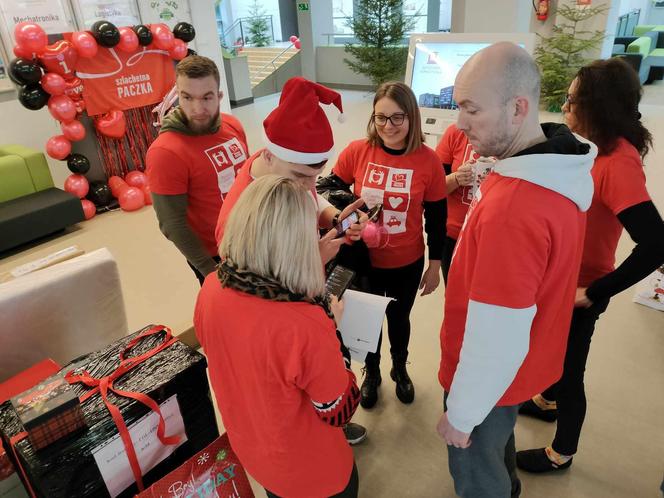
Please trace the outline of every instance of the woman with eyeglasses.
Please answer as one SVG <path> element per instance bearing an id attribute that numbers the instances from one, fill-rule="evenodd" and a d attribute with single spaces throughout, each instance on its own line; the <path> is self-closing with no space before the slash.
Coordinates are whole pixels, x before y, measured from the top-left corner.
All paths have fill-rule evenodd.
<path id="1" fill-rule="evenodd" d="M 517 467 L 530 472 L 560 471 L 570 466 L 578 444 L 586 410 L 584 372 L 595 324 L 601 313 L 605 312 L 611 297 L 628 288 L 655 270 L 664 260 L 664 224 L 648 193 L 642 161 L 652 145 L 651 133 L 642 125 L 638 108 L 642 93 L 638 75 L 621 57 L 593 62 L 580 70 L 570 85 L 563 111 L 566 123 L 572 131 L 594 142 L 598 147 L 599 153 L 591 171 L 594 183 L 594 196 L 588 213 L 583 255 L 562 377 L 558 382 L 523 405 L 519 412 L 550 422 L 557 421 L 556 435 L 549 447 L 517 452 Z M 631 254 L 618 267 L 614 268 L 616 249 L 624 227 L 636 244 Z"/>
<path id="2" fill-rule="evenodd" d="M 434 151 L 424 144 L 419 110 L 415 96 L 408 86 L 399 82 L 386 82 L 378 88 L 373 101 L 373 111 L 367 127 L 367 137 L 350 143 L 341 153 L 332 173 L 347 185 L 354 184 L 354 194 L 363 198 L 369 208 L 381 203 L 383 207 L 380 221 L 389 236 L 386 246 L 369 249 L 371 268 L 369 272 L 369 285 L 373 293 L 393 298 L 386 311 L 392 361 L 391 377 L 396 383 L 396 395 L 402 403 L 413 403 L 415 393 L 413 385 L 406 368 L 411 327 L 409 317 L 418 289 L 422 289 L 422 295 L 431 294 L 440 283 L 440 263 L 445 235 L 446 207 L 446 192 L 444 172 Z M 377 352 L 368 354 L 365 361 L 365 378 L 361 388 L 361 405 L 365 408 L 372 408 L 378 400 L 378 387 L 381 383 L 380 363 L 382 335 Z M 424 257 L 423 216 L 427 239 L 429 262 L 423 275 Z"/>

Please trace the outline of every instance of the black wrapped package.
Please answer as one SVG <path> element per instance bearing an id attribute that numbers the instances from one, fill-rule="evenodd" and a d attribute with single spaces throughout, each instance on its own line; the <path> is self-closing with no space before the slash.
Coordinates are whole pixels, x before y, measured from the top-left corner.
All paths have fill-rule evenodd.
<path id="1" fill-rule="evenodd" d="M 206 360 L 201 354 L 172 337 L 162 326 L 150 326 L 110 345 L 106 349 L 83 356 L 63 368 L 81 402 L 87 429 L 37 451 L 30 444 L 27 438 L 21 438 L 23 429 L 10 401 L 0 405 L 0 432 L 4 446 L 27 487 L 35 497 L 53 498 L 134 496 L 139 490 L 134 475 L 139 471 L 144 486 L 148 486 L 179 466 L 218 437 L 218 432 L 206 374 Z M 107 387 L 107 400 L 119 410 L 114 420 L 98 388 L 99 380 Z M 154 401 L 165 421 L 164 430 L 160 430 L 158 413 L 135 398 Z M 128 453 L 137 455 L 135 459 L 128 458 L 125 444 L 130 438 L 133 442 Z M 120 414 L 119 426 L 126 426 L 124 443 L 117 424 Z M 160 440 L 177 443 L 164 445 L 159 441 L 158 432 L 164 437 Z M 132 341 L 137 343 L 130 351 L 126 348 Z"/>

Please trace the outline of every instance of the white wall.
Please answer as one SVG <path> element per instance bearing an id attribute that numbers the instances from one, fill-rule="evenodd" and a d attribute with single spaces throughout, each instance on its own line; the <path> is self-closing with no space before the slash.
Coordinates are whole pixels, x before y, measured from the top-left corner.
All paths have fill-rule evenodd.
<path id="1" fill-rule="evenodd" d="M 341 85 L 353 85 L 369 87 L 372 86 L 371 80 L 366 76 L 355 73 L 343 62 L 344 58 L 353 58 L 346 53 L 343 46 L 318 46 L 316 49 L 316 81 L 324 84 Z"/>
<path id="2" fill-rule="evenodd" d="M 622 15 L 627 13 L 635 9 L 640 9 L 641 13 L 639 23 L 644 24 L 646 13 L 648 8 L 652 2 L 652 0 L 621 0 L 619 3 L 618 16 Z"/>
<path id="3" fill-rule="evenodd" d="M 452 19 L 451 24 L 452 32 L 481 33 L 521 33 L 530 31 L 530 21 L 533 14 L 533 9 L 529 0 L 503 0 L 492 2 L 484 0 L 453 0 L 452 5 Z"/>

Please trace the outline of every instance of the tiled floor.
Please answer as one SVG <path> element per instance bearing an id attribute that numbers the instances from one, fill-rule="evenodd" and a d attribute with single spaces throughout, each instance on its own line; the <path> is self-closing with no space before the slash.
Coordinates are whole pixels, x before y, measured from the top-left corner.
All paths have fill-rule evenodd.
<path id="1" fill-rule="evenodd" d="M 658 489 L 664 475 L 664 314 L 632 303 L 632 288 L 615 298 L 598 323 L 587 372 L 589 408 L 579 452 L 571 469 L 559 475 L 547 476 L 522 475 L 524 497 L 611 498 L 662 498 Z M 443 310 L 443 293 L 440 289 L 433 294 L 417 300 L 412 315 L 413 329 L 410 370 L 417 392 L 415 403 L 407 407 L 399 403 L 388 375 L 390 366 L 384 361 L 380 403 L 371 411 L 359 409 L 355 420 L 369 428 L 369 439 L 355 449 L 360 476 L 361 497 L 428 498 L 454 496 L 444 445 L 435 432 L 435 425 L 441 412 L 441 389 L 436 379 L 439 357 L 438 334 Z M 114 212 L 98 217 L 63 236 L 0 260 L 0 272 L 74 243 L 88 250 L 104 246 L 109 248 L 119 262 L 130 330 L 151 322 L 165 323 L 180 331 L 190 325 L 197 284 L 181 256 L 160 234 L 151 207 L 135 213 Z M 649 189 L 660 210 L 664 208 L 664 81 L 647 87 L 641 111 L 646 124 L 655 135 L 655 149 L 645 160 Z M 339 151 L 351 140 L 363 136 L 370 109 L 372 96 L 366 93 L 344 91 L 343 96 L 346 122 L 338 123 L 336 109 L 328 109 Z M 278 101 L 278 96 L 268 96 L 234 112 L 245 125 L 252 152 L 260 146 L 261 121 Z M 533 420 L 519 419 L 516 430 L 518 449 L 542 446 L 550 442 L 555 427 Z M 619 259 L 624 258 L 634 246 L 626 235 L 619 245 Z M 256 486 L 257 495 L 262 496 L 260 487 Z"/>

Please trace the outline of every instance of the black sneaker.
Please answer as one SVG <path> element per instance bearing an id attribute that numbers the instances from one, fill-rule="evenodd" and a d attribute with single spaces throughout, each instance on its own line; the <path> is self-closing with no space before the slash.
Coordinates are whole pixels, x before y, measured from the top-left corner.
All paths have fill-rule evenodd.
<path id="1" fill-rule="evenodd" d="M 555 422 L 557 419 L 557 409 L 553 409 L 545 410 L 542 409 L 531 399 L 522 404 L 519 410 L 519 414 L 530 416 L 547 422 Z"/>
<path id="2" fill-rule="evenodd" d="M 347 441 L 351 445 L 355 445 L 360 443 L 366 439 L 367 435 L 367 431 L 365 427 L 359 424 L 353 423 L 351 422 L 342 427 Z"/>
<path id="3" fill-rule="evenodd" d="M 374 407 L 378 399 L 378 386 L 381 384 L 382 380 L 379 370 L 370 369 L 365 367 L 362 371 L 366 375 L 360 389 L 361 398 L 360 403 L 363 408 L 368 409 Z"/>
<path id="4" fill-rule="evenodd" d="M 390 376 L 396 383 L 396 395 L 401 402 L 405 404 L 413 403 L 415 394 L 414 387 L 406 369 L 406 363 L 404 362 L 393 363 L 393 367 L 390 372 Z"/>
<path id="5" fill-rule="evenodd" d="M 532 473 L 540 473 L 561 471 L 571 466 L 573 458 L 571 458 L 563 464 L 559 465 L 549 459 L 544 448 L 543 448 L 529 450 L 519 451 L 516 454 L 516 462 L 519 469 Z"/>

